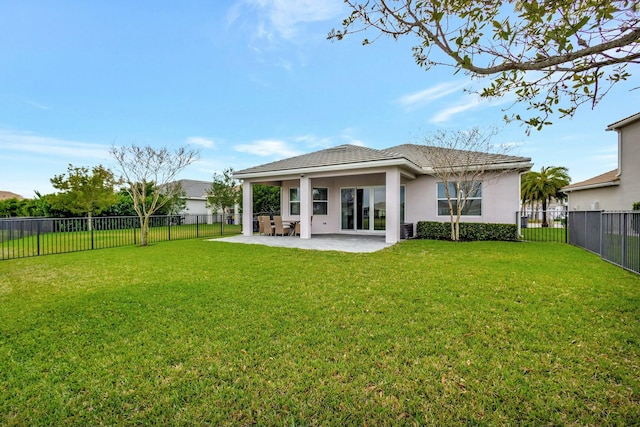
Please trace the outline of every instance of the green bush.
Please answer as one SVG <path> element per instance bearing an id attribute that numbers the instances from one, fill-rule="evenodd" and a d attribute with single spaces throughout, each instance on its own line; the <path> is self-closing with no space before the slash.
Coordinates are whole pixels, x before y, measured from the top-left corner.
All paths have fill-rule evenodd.
<path id="1" fill-rule="evenodd" d="M 460 241 L 480 241 L 484 240 L 507 241 L 519 241 L 518 232 L 516 224 L 474 223 L 460 222 Z M 451 226 L 450 222 L 419 221 L 416 228 L 416 237 L 420 239 L 441 240 L 451 240 Z"/>

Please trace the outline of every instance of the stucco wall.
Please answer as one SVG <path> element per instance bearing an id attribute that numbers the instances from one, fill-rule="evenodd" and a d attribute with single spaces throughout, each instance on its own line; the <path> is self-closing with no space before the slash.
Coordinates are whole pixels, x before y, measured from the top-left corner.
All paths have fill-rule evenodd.
<path id="1" fill-rule="evenodd" d="M 621 196 L 620 186 L 613 186 L 611 187 L 605 187 L 586 190 L 576 191 L 569 193 L 568 206 L 570 210 L 582 211 L 597 210 L 619 210 Z"/>
<path id="2" fill-rule="evenodd" d="M 599 188 L 581 190 L 569 192 L 568 205 L 570 210 L 631 210 L 634 202 L 640 201 L 640 120 L 622 128 L 620 133 L 616 133 L 619 140 L 619 167 L 620 175 L 619 185 Z"/>
<path id="3" fill-rule="evenodd" d="M 621 170 L 622 170 L 620 186 L 621 193 L 618 200 L 619 206 L 611 209 L 620 210 L 631 210 L 634 202 L 640 202 L 640 121 L 636 121 L 622 129 L 620 155 Z"/>
<path id="4" fill-rule="evenodd" d="M 519 208 L 519 200 L 520 174 L 514 172 L 494 177 L 483 179 L 482 216 L 462 216 L 460 221 L 467 222 L 500 223 L 516 223 L 516 213 Z M 416 180 L 403 182 L 407 185 L 407 222 L 430 221 L 449 222 L 449 216 L 439 216 L 437 212 L 437 183 L 442 181 L 434 177 L 422 176 Z"/>
<path id="5" fill-rule="evenodd" d="M 483 180 L 482 216 L 463 216 L 461 220 L 470 222 L 505 223 L 515 223 L 519 204 L 520 175 L 516 171 Z M 315 188 L 327 188 L 329 201 L 328 206 L 328 215 L 314 215 L 311 234 L 336 233 L 341 232 L 341 189 L 348 187 L 385 186 L 385 175 L 383 170 L 377 173 L 331 177 L 311 177 L 311 185 Z M 425 220 L 448 222 L 449 216 L 437 216 L 437 200 L 436 196 L 438 179 L 430 176 L 419 176 L 415 179 L 402 178 L 401 184 L 406 186 L 406 222 L 414 223 Z M 288 180 L 284 179 L 282 183 L 282 215 L 285 220 L 289 219 L 300 220 L 299 216 L 289 214 L 289 188 L 299 187 L 299 179 Z"/>

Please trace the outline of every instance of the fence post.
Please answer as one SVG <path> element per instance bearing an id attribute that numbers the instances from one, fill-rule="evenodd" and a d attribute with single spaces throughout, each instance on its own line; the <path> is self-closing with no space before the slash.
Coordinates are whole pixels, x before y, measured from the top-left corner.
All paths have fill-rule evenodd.
<path id="1" fill-rule="evenodd" d="M 168 241 L 172 240 L 171 239 L 171 218 L 170 213 L 167 217 L 168 236 Z"/>
<path id="2" fill-rule="evenodd" d="M 91 248 L 93 251 L 94 247 L 94 236 L 93 223 L 92 218 L 87 218 L 87 222 L 89 227 L 90 227 L 91 243 Z"/>
<path id="3" fill-rule="evenodd" d="M 41 226 L 42 220 L 37 220 L 37 224 L 36 229 L 37 233 L 37 255 L 40 256 L 40 236 Z"/>
<path id="4" fill-rule="evenodd" d="M 196 215 L 196 237 L 199 238 L 199 216 L 201 215 Z"/>
<path id="5" fill-rule="evenodd" d="M 626 242 L 627 244 L 627 213 L 621 212 L 622 218 L 622 258 L 621 263 L 623 267 L 623 268 L 627 268 L 627 247 Z"/>

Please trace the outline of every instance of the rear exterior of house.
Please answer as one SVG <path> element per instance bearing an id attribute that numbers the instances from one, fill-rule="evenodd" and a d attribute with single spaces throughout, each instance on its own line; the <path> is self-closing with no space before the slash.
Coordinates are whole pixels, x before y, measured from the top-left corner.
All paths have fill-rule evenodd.
<path id="1" fill-rule="evenodd" d="M 607 126 L 607 130 L 616 131 L 618 138 L 618 168 L 587 180 L 569 185 L 562 189 L 568 196 L 568 205 L 570 210 L 580 211 L 593 210 L 631 210 L 634 202 L 640 202 L 640 112 Z"/>
<path id="2" fill-rule="evenodd" d="M 281 188 L 281 212 L 285 220 L 300 221 L 300 238 L 311 238 L 311 234 L 383 234 L 387 243 L 396 243 L 401 238 L 401 224 L 414 224 L 423 220 L 449 222 L 449 215 L 442 182 L 435 177 L 424 153 L 430 147 L 406 144 L 382 150 L 350 145 L 344 145 L 239 171 L 234 174 L 234 178 L 243 180 L 243 224 L 250 224 L 253 216 L 252 201 L 252 188 L 254 184 L 273 185 Z M 530 158 L 488 154 L 486 158 L 490 171 L 474 191 L 461 221 L 493 223 L 515 223 L 520 197 L 520 175 L 531 168 Z M 253 230 L 245 226 L 243 233 L 250 236 Z"/>

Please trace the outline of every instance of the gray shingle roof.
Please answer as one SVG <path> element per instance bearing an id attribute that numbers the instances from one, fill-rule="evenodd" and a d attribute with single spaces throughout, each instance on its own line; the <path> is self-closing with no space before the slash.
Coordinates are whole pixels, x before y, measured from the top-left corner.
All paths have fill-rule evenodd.
<path id="1" fill-rule="evenodd" d="M 234 172 L 238 175 L 267 172 L 304 169 L 325 166 L 353 164 L 394 159 L 403 159 L 402 155 L 388 153 L 384 151 L 355 145 L 346 144 L 314 152 L 277 161 L 242 170 Z"/>
<path id="2" fill-rule="evenodd" d="M 423 168 L 429 168 L 433 167 L 430 160 L 432 156 L 428 155 L 434 150 L 438 150 L 449 153 L 446 158 L 452 159 L 452 166 L 495 165 L 517 163 L 527 163 L 531 161 L 531 158 L 507 155 L 459 150 L 448 149 L 440 147 L 412 144 L 405 144 L 385 149 L 386 152 L 397 153 Z"/>
<path id="3" fill-rule="evenodd" d="M 257 166 L 242 170 L 236 171 L 234 175 L 238 176 L 265 173 L 294 170 L 298 171 L 310 168 L 366 163 L 379 161 L 402 160 L 415 164 L 416 169 L 431 167 L 428 154 L 430 150 L 448 150 L 443 148 L 412 144 L 405 144 L 381 150 L 346 144 Z M 473 158 L 477 160 L 479 164 L 490 164 L 494 165 L 520 163 L 525 164 L 531 162 L 530 158 L 524 157 L 472 152 L 457 150 L 451 150 L 460 155 L 460 166 L 468 166 L 469 153 L 473 153 Z"/>
<path id="4" fill-rule="evenodd" d="M 181 185 L 183 190 L 186 194 L 186 198 L 192 199 L 195 198 L 207 198 L 207 191 L 211 186 L 212 182 L 193 180 L 183 179 L 178 181 Z"/>

